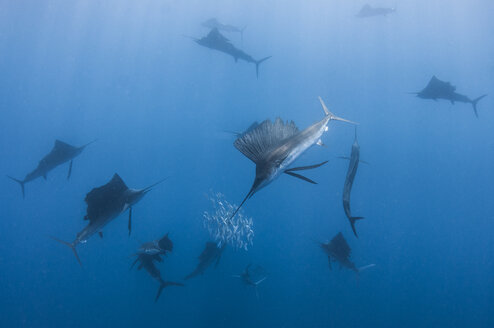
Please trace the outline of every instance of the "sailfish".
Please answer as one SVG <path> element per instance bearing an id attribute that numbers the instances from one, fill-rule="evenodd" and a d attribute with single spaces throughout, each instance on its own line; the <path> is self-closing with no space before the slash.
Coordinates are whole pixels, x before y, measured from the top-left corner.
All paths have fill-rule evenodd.
<path id="1" fill-rule="evenodd" d="M 418 97 L 424 99 L 431 99 L 435 101 L 439 99 L 449 100 L 453 105 L 456 102 L 467 103 L 471 104 L 473 108 L 476 117 L 478 118 L 477 103 L 482 99 L 488 95 L 486 94 L 482 95 L 474 99 L 472 99 L 465 95 L 460 94 L 456 92 L 456 87 L 451 84 L 451 83 L 440 80 L 434 75 L 430 80 L 425 88 L 418 92 L 413 92 L 410 94 L 414 94 Z"/>
<path id="2" fill-rule="evenodd" d="M 350 157 L 339 157 L 341 158 L 349 160 L 349 164 L 345 181 L 343 191 L 343 205 L 345 213 L 351 225 L 354 235 L 358 238 L 355 226 L 355 222 L 358 220 L 364 219 L 364 217 L 356 217 L 351 215 L 350 202 L 350 197 L 351 191 L 353 184 L 357 171 L 359 163 L 360 162 L 368 164 L 367 162 L 360 160 L 360 147 L 358 143 L 357 134 L 357 130 L 355 127 L 355 133 L 354 142 L 352 146 L 351 153 Z"/>
<path id="3" fill-rule="evenodd" d="M 314 181 L 296 172 L 304 170 L 313 169 L 321 166 L 327 163 L 327 161 L 313 165 L 289 168 L 290 166 L 298 157 L 314 144 L 322 145 L 321 135 L 328 130 L 328 125 L 331 120 L 335 120 L 347 122 L 352 124 L 356 123 L 337 116 L 330 112 L 321 98 L 322 97 L 318 97 L 325 114 L 324 118 L 301 131 L 296 126 L 293 121 L 284 123 L 279 117 L 273 122 L 266 120 L 259 124 L 256 122 L 250 126 L 248 130 L 243 133 L 235 140 L 234 145 L 238 150 L 256 164 L 256 175 L 253 184 L 248 193 L 238 207 L 233 213 L 231 217 L 232 219 L 248 198 L 250 198 L 258 191 L 269 184 L 281 174 L 284 173 L 316 185 Z"/>
<path id="4" fill-rule="evenodd" d="M 37 167 L 31 172 L 27 174 L 23 180 L 20 180 L 7 175 L 7 177 L 20 184 L 23 198 L 25 197 L 25 183 L 32 181 L 42 176 L 46 181 L 48 172 L 61 165 L 69 161 L 70 161 L 67 177 L 68 180 L 72 174 L 73 159 L 82 153 L 82 152 L 86 147 L 94 142 L 94 141 L 88 143 L 80 147 L 76 147 L 56 139 L 52 150 L 40 160 Z"/>
<path id="5" fill-rule="evenodd" d="M 255 64 L 256 68 L 256 76 L 258 79 L 259 73 L 259 65 L 263 62 L 272 57 L 271 56 L 265 57 L 259 60 L 254 59 L 252 56 L 237 48 L 224 36 L 219 32 L 218 28 L 214 27 L 206 36 L 199 39 L 191 37 L 196 43 L 202 46 L 225 53 L 233 57 L 236 63 L 239 59 L 247 62 Z"/>
<path id="6" fill-rule="evenodd" d="M 85 242 L 93 235 L 97 233 L 103 238 L 102 229 L 111 221 L 127 210 L 129 210 L 128 224 L 129 236 L 131 232 L 132 208 L 136 204 L 155 186 L 166 179 L 163 179 L 143 189 L 136 189 L 128 188 L 124 182 L 118 174 L 114 174 L 113 178 L 106 184 L 93 189 L 86 195 L 85 200 L 87 207 L 87 213 L 84 219 L 89 221 L 88 225 L 76 235 L 75 240 L 71 243 L 53 237 L 51 238 L 68 246 L 72 249 L 78 262 L 82 266 L 80 259 L 76 251 L 76 246 Z"/>
<path id="7" fill-rule="evenodd" d="M 330 242 L 326 243 L 318 243 L 328 259 L 328 264 L 331 271 L 332 269 L 331 261 L 336 262 L 342 267 L 352 270 L 358 274 L 364 270 L 371 268 L 375 266 L 375 264 L 369 264 L 361 267 L 357 267 L 351 260 L 351 249 L 345 239 L 340 231 Z"/>
<path id="8" fill-rule="evenodd" d="M 154 301 L 157 302 L 164 288 L 171 286 L 184 286 L 184 284 L 171 281 L 166 281 L 163 279 L 159 270 L 156 266 L 154 262 L 163 262 L 162 255 L 166 255 L 166 252 L 171 252 L 173 249 L 173 243 L 167 234 L 160 239 L 145 243 L 141 246 L 136 254 L 137 258 L 130 267 L 131 269 L 139 262 L 138 270 L 145 269 L 151 277 L 161 283 Z"/>
<path id="9" fill-rule="evenodd" d="M 219 22 L 216 18 L 212 18 L 203 22 L 201 25 L 207 28 L 211 29 L 216 28 L 221 31 L 228 32 L 235 32 L 240 33 L 241 38 L 243 41 L 243 33 L 245 29 L 245 27 L 240 28 L 240 27 L 235 26 Z"/>

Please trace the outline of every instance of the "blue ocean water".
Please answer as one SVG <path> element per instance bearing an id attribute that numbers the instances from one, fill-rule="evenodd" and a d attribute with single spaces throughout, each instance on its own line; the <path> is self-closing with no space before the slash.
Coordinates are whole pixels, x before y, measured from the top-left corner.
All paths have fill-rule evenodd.
<path id="1" fill-rule="evenodd" d="M 71 179 L 67 181 L 67 163 L 42 178 L 26 184 L 26 196 L 23 201 L 19 186 L 8 178 L 0 179 L 0 326 L 5 327 L 494 327 L 494 172 L 494 77 L 493 2 L 488 0 L 368 1 L 373 5 L 396 6 L 396 13 L 363 19 L 354 16 L 367 1 L 244 1 L 154 0 L 142 1 L 4 0 L 0 2 L 0 172 L 22 179 L 51 149 L 56 138 L 76 146 L 98 139 L 74 160 Z M 252 122 L 279 117 L 294 121 L 301 130 L 324 117 L 318 96 L 338 115 L 357 122 L 361 156 L 369 165 L 359 165 L 351 197 L 352 213 L 366 218 L 357 223 L 358 239 L 354 237 L 344 213 L 341 198 L 348 163 L 336 157 L 349 155 L 354 136 L 353 125 L 332 121 L 322 139 L 326 147 L 312 147 L 295 162 L 297 166 L 329 161 L 325 166 L 303 173 L 319 183 L 315 185 L 284 175 L 252 197 L 244 206 L 244 213 L 254 220 L 255 237 L 248 251 L 226 248 L 217 269 L 210 268 L 201 276 L 187 281 L 185 287 L 166 288 L 157 303 L 153 302 L 159 284 L 143 270 L 128 270 L 139 245 L 169 232 L 175 248 L 158 266 L 165 278 L 179 281 L 197 265 L 197 257 L 210 237 L 203 225 L 203 212 L 211 209 L 210 194 L 221 191 L 230 202 L 239 204 L 252 185 L 256 166 L 232 146 L 236 136 L 224 131 L 244 131 Z M 131 188 L 143 188 L 166 176 L 168 180 L 151 191 L 134 207 L 132 236 L 128 237 L 126 212 L 105 227 L 103 240 L 96 235 L 77 248 L 83 264 L 82 270 L 69 249 L 49 238 L 53 236 L 70 241 L 86 225 L 84 195 L 107 182 L 117 172 Z M 258 80 L 253 65 L 198 45 L 184 35 L 200 38 L 209 32 L 200 23 L 212 17 L 245 28 L 243 41 L 238 33 L 224 33 L 234 44 L 256 58 L 274 56 L 261 65 Z M 456 86 L 459 93 L 473 97 L 490 94 L 478 104 L 480 118 L 476 118 L 469 104 L 420 99 L 408 93 L 421 90 L 433 75 Z M 349 243 L 355 265 L 377 264 L 359 275 L 334 265 L 332 271 L 316 242 L 325 242 L 341 231 Z M 270 274 L 258 288 L 259 296 L 234 278 L 251 262 L 261 266 Z"/>

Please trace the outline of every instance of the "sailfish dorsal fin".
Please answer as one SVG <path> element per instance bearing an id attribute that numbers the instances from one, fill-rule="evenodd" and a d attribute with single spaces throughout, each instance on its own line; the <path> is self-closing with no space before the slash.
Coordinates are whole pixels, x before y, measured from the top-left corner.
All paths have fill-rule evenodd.
<path id="1" fill-rule="evenodd" d="M 56 141 L 55 139 L 54 148 L 52 149 L 56 150 L 61 151 L 65 150 L 74 149 L 75 147 L 68 144 L 57 139 Z"/>
<path id="2" fill-rule="evenodd" d="M 343 236 L 341 232 L 340 232 L 332 239 L 328 246 L 329 248 L 333 253 L 338 255 L 338 257 L 343 258 L 349 258 L 351 254 L 351 250 L 348 244 Z"/>
<path id="3" fill-rule="evenodd" d="M 224 36 L 224 35 L 219 32 L 218 28 L 214 27 L 214 29 L 213 27 L 209 33 L 208 32 L 207 38 L 211 40 L 223 42 L 229 42 L 231 41 Z"/>
<path id="4" fill-rule="evenodd" d="M 240 135 L 238 139 L 234 141 L 234 146 L 247 157 L 256 163 L 264 159 L 267 152 L 277 146 L 283 141 L 299 132 L 298 129 L 293 121 L 285 122 L 282 119 L 278 118 L 273 122 L 270 120 L 266 120 L 257 125 L 255 124 L 251 125 L 247 131 Z"/>
<path id="5" fill-rule="evenodd" d="M 100 218 L 101 215 L 105 215 L 112 212 L 115 208 L 119 208 L 121 205 L 121 199 L 123 194 L 128 188 L 118 174 L 114 174 L 111 180 L 107 183 L 99 187 L 94 188 L 85 196 L 85 201 L 87 205 L 87 213 L 86 218 L 91 221 Z"/>

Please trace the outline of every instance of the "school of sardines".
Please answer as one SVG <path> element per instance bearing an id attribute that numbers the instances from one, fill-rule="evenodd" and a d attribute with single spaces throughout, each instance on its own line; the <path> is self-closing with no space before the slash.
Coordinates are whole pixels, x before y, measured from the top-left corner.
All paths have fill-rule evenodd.
<path id="1" fill-rule="evenodd" d="M 312 184 L 317 183 L 300 173 L 323 166 L 326 162 L 296 167 L 292 166 L 293 162 L 310 147 L 314 145 L 322 146 L 321 136 L 327 131 L 330 121 L 341 121 L 355 126 L 354 139 L 349 156 L 340 158 L 348 160 L 348 168 L 342 194 L 343 208 L 354 236 L 358 237 L 356 223 L 365 217 L 352 215 L 350 204 L 350 195 L 359 164 L 367 162 L 360 159 L 360 148 L 357 137 L 357 123 L 335 115 L 330 111 L 321 97 L 318 97 L 324 114 L 321 120 L 300 131 L 293 121 L 287 121 L 277 118 L 273 121 L 267 119 L 261 123 L 255 122 L 244 132 L 237 134 L 233 146 L 249 159 L 256 164 L 255 177 L 251 187 L 238 206 L 227 201 L 222 193 L 211 193 L 212 211 L 203 213 L 203 225 L 210 237 L 199 256 L 196 268 L 184 277 L 184 281 L 202 274 L 214 263 L 214 268 L 218 265 L 226 246 L 247 251 L 253 243 L 254 235 L 254 221 L 243 212 L 242 207 L 247 200 L 282 174 L 288 175 Z M 79 244 L 85 244 L 90 237 L 96 234 L 103 238 L 103 229 L 107 224 L 127 211 L 129 237 L 132 229 L 132 215 L 134 206 L 154 187 L 167 179 L 160 180 L 149 186 L 141 189 L 129 188 L 116 172 L 108 182 L 89 191 L 84 199 L 87 205 L 86 214 L 83 219 L 87 221 L 87 225 L 76 235 L 71 243 L 54 237 L 50 237 L 70 248 L 81 266 L 82 262 L 76 250 Z M 222 33 L 239 33 L 243 39 L 244 29 L 232 25 L 224 24 L 213 18 L 202 23 L 203 27 L 208 28 L 209 32 L 202 38 L 190 37 L 198 45 L 231 55 L 236 63 L 239 59 L 254 64 L 259 79 L 259 65 L 272 57 L 267 56 L 258 60 L 235 46 Z M 184 286 L 184 282 L 164 280 L 157 265 L 166 254 L 173 251 L 173 243 L 168 233 L 159 239 L 144 243 L 135 253 L 131 268 L 138 264 L 137 269 L 144 269 L 160 284 L 154 301 L 158 300 L 164 288 L 170 286 Z M 69 161 L 67 180 L 71 177 L 73 160 L 85 150 L 93 141 L 78 147 L 56 139 L 54 145 L 50 152 L 39 161 L 38 166 L 22 180 L 7 176 L 20 185 L 23 197 L 25 197 L 25 184 L 41 177 L 47 179 L 48 172 Z M 436 100 L 440 99 L 449 100 L 452 104 L 456 102 L 469 103 L 473 108 L 474 114 L 478 117 L 477 103 L 487 95 L 482 95 L 474 99 L 456 92 L 456 87 L 433 76 L 421 91 L 414 93 L 418 98 Z M 328 243 L 318 243 L 327 258 L 330 270 L 333 262 L 358 273 L 375 265 L 369 264 L 359 267 L 351 261 L 351 249 L 340 231 Z M 267 271 L 260 266 L 251 267 L 249 263 L 243 272 L 233 277 L 239 278 L 245 286 L 252 286 L 258 298 L 258 287 L 268 276 Z M 367 4 L 355 15 L 360 18 L 387 15 L 395 12 L 394 8 L 373 7 Z"/>

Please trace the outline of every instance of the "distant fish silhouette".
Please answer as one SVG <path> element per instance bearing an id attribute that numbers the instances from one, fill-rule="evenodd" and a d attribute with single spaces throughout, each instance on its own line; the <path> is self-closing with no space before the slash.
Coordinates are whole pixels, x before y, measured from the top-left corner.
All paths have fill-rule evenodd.
<path id="1" fill-rule="evenodd" d="M 224 242 L 221 246 L 214 242 L 207 242 L 204 249 L 198 258 L 199 262 L 194 271 L 187 275 L 184 279 L 187 280 L 194 277 L 198 276 L 199 274 L 203 274 L 208 267 L 215 261 L 215 268 L 217 267 L 220 261 L 223 252 L 226 245 Z"/>
<path id="2" fill-rule="evenodd" d="M 267 279 L 267 275 L 262 267 L 258 266 L 253 269 L 251 269 L 251 264 L 249 264 L 240 275 L 235 275 L 232 277 L 240 278 L 245 285 L 254 287 L 257 299 L 258 297 L 259 299 L 258 290 L 258 285 Z"/>
<path id="3" fill-rule="evenodd" d="M 259 77 L 259 65 L 263 62 L 272 57 L 270 56 L 266 57 L 259 60 L 255 60 L 254 58 L 243 51 L 237 48 L 225 37 L 218 31 L 218 28 L 213 28 L 208 35 L 200 39 L 192 38 L 196 43 L 202 46 L 225 53 L 232 56 L 236 63 L 239 59 L 250 63 L 254 63 L 256 66 L 256 76 Z"/>
<path id="4" fill-rule="evenodd" d="M 53 237 L 51 238 L 68 246 L 72 249 L 77 260 L 82 267 L 82 264 L 76 250 L 76 246 L 81 243 L 85 243 L 90 237 L 96 233 L 103 237 L 102 229 L 107 224 L 129 208 L 129 220 L 128 222 L 129 236 L 131 231 L 132 206 L 138 203 L 151 188 L 164 181 L 164 179 L 150 186 L 143 189 L 134 189 L 128 188 L 118 174 L 114 174 L 110 182 L 102 186 L 92 189 L 86 196 L 85 201 L 87 204 L 87 213 L 84 219 L 89 221 L 89 224 L 81 231 L 77 235 L 74 241 L 70 243 Z"/>
<path id="5" fill-rule="evenodd" d="M 166 252 L 171 252 L 173 249 L 173 243 L 169 237 L 168 233 L 160 239 L 149 242 L 142 244 L 138 251 L 135 255 L 145 254 L 152 255 L 166 255 Z"/>
<path id="6" fill-rule="evenodd" d="M 316 168 L 324 165 L 327 161 L 314 165 L 290 168 L 289 167 L 296 159 L 310 147 L 315 144 L 322 145 L 321 137 L 324 132 L 328 130 L 328 125 L 331 120 L 337 120 L 352 123 L 352 122 L 336 116 L 328 110 L 320 96 L 319 98 L 326 117 L 300 132 L 293 122 L 285 123 L 279 118 L 273 123 L 269 119 L 260 124 L 256 123 L 252 124 L 249 129 L 239 136 L 233 144 L 236 148 L 256 164 L 256 174 L 254 182 L 250 190 L 231 217 L 233 218 L 247 199 L 251 197 L 258 191 L 270 183 L 282 173 L 284 173 L 316 185 L 314 181 L 294 172 L 298 171 Z"/>
<path id="7" fill-rule="evenodd" d="M 394 13 L 396 12 L 396 8 L 373 7 L 369 4 L 365 4 L 356 16 L 362 18 L 372 17 L 377 16 L 386 16 L 389 14 Z"/>
<path id="8" fill-rule="evenodd" d="M 320 246 L 328 258 L 329 269 L 333 269 L 331 263 L 333 261 L 338 262 L 341 266 L 349 269 L 358 273 L 365 269 L 375 266 L 374 264 L 371 264 L 358 268 L 355 265 L 350 259 L 351 254 L 351 250 L 348 244 L 340 231 L 328 244 L 320 243 Z"/>
<path id="9" fill-rule="evenodd" d="M 340 157 L 349 160 L 349 164 L 343 190 L 343 205 L 345 213 L 350 222 L 353 231 L 356 237 L 358 237 L 355 227 L 355 222 L 358 220 L 363 219 L 363 217 L 352 217 L 350 207 L 350 195 L 353 184 L 359 163 L 360 162 L 364 162 L 360 160 L 360 147 L 358 143 L 357 136 L 357 130 L 355 127 L 355 138 L 353 143 L 350 157 Z"/>
<path id="10" fill-rule="evenodd" d="M 138 255 L 137 259 L 135 260 L 131 266 L 131 270 L 138 261 L 139 263 L 138 270 L 141 270 L 143 268 L 149 273 L 151 277 L 157 280 L 160 284 L 157 294 L 155 298 L 155 302 L 157 302 L 164 288 L 171 286 L 184 286 L 184 284 L 178 282 L 168 281 L 164 281 L 159 270 L 154 263 L 154 261 L 159 262 L 163 261 L 159 254 L 149 254 L 143 253 Z"/>
<path id="11" fill-rule="evenodd" d="M 242 41 L 243 39 L 243 33 L 246 27 L 240 28 L 232 25 L 224 24 L 220 22 L 215 18 L 212 18 L 205 21 L 201 24 L 202 26 L 211 29 L 217 28 L 219 31 L 240 33 Z"/>
<path id="12" fill-rule="evenodd" d="M 436 76 L 433 76 L 426 87 L 422 91 L 411 93 L 416 95 L 418 97 L 424 99 L 430 99 L 434 100 L 441 99 L 449 100 L 453 104 L 456 102 L 468 103 L 472 104 L 473 109 L 476 116 L 478 118 L 477 105 L 478 101 L 488 95 L 485 94 L 473 100 L 466 96 L 456 93 L 456 88 L 451 83 L 439 80 Z"/>
<path id="13" fill-rule="evenodd" d="M 48 172 L 49 172 L 58 166 L 66 162 L 70 161 L 67 179 L 71 176 L 73 160 L 76 157 L 85 149 L 85 147 L 94 142 L 94 141 L 80 147 L 75 147 L 63 142 L 59 140 L 55 140 L 54 146 L 50 152 L 40 160 L 36 169 L 26 175 L 22 181 L 9 176 L 7 177 L 20 184 L 22 192 L 23 198 L 25 197 L 24 184 L 36 179 L 42 177 L 46 180 Z"/>

